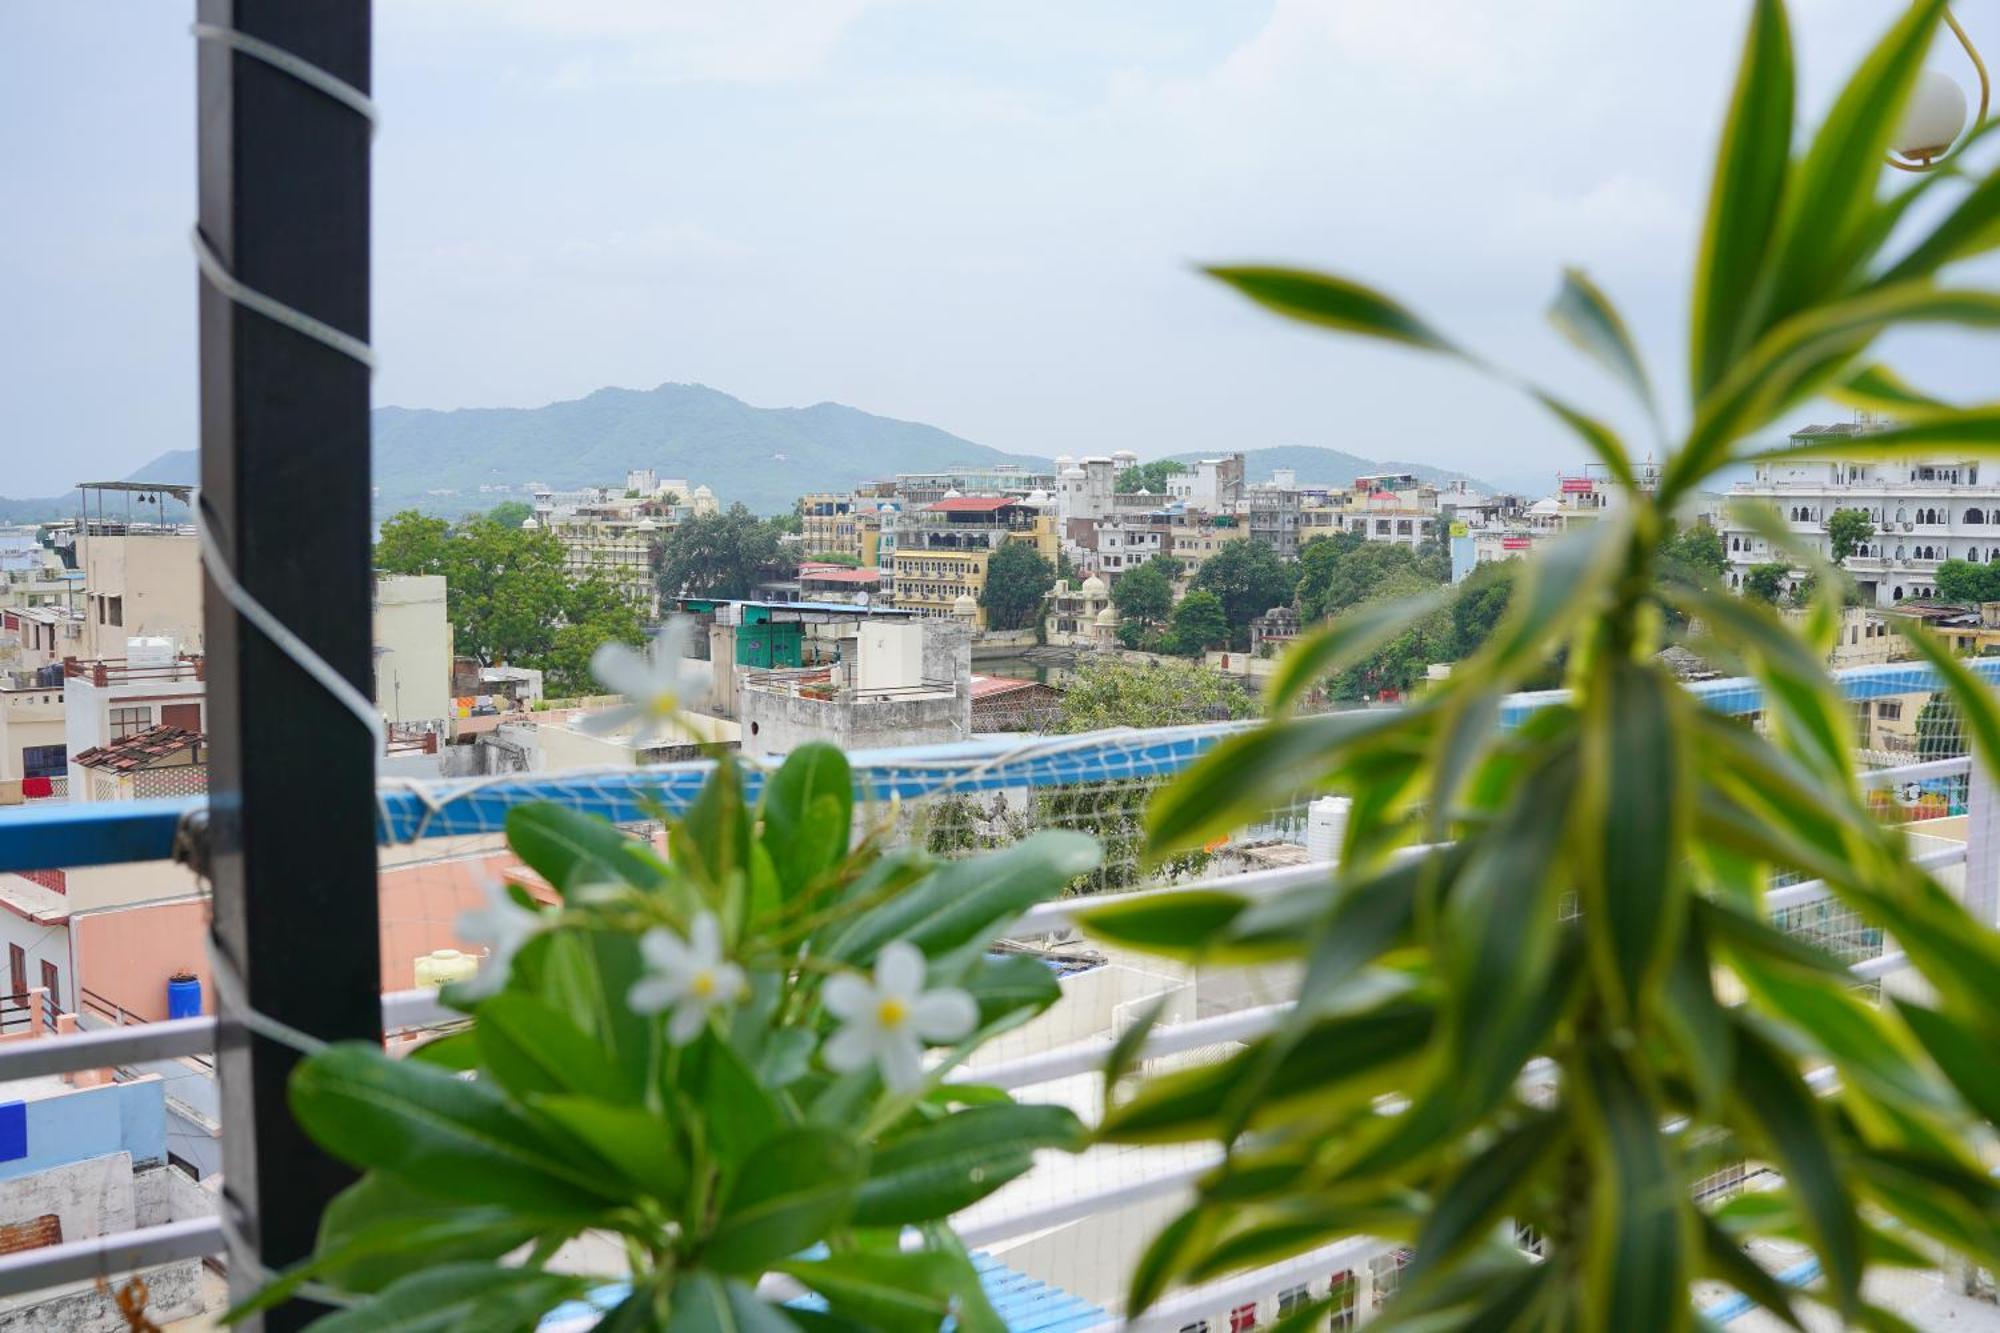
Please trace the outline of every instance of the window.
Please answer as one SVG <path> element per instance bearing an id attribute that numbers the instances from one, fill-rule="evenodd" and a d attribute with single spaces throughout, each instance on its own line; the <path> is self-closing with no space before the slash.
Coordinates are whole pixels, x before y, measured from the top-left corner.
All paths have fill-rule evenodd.
<path id="1" fill-rule="evenodd" d="M 149 705 L 114 707 L 109 710 L 111 740 L 120 740 L 150 728 L 152 712 Z"/>
<path id="2" fill-rule="evenodd" d="M 1900 720 L 1902 713 L 1902 702 L 1893 700 L 1884 700 L 1877 703 L 1877 716 L 1883 721 L 1895 721 Z"/>
<path id="3" fill-rule="evenodd" d="M 109 618 L 108 623 L 112 626 L 122 626 L 123 622 L 122 615 L 122 596 L 106 598 Z"/>
<path id="4" fill-rule="evenodd" d="M 23 776 L 30 778 L 54 777 L 63 775 L 67 770 L 66 745 L 23 746 L 22 755 Z"/>
<path id="5" fill-rule="evenodd" d="M 1244 1333 L 1257 1327 L 1256 1308 L 1255 1302 L 1236 1307 L 1230 1314 L 1230 1333 Z"/>
<path id="6" fill-rule="evenodd" d="M 10 994 L 16 996 L 24 995 L 27 989 L 27 971 L 25 950 L 17 944 L 8 944 L 9 958 Z"/>
<path id="7" fill-rule="evenodd" d="M 1207 1320 L 1198 1320 L 1182 1326 L 1178 1333 L 1209 1333 L 1209 1326 Z"/>
<path id="8" fill-rule="evenodd" d="M 49 1003 L 55 1006 L 56 1011 L 60 1013 L 60 977 L 58 967 L 52 962 L 44 960 L 40 963 L 41 987 L 47 991 Z"/>
<path id="9" fill-rule="evenodd" d="M 1277 1314 L 1281 1318 L 1291 1314 L 1308 1304 L 1310 1300 L 1309 1287 L 1303 1283 L 1280 1291 L 1277 1298 Z"/>

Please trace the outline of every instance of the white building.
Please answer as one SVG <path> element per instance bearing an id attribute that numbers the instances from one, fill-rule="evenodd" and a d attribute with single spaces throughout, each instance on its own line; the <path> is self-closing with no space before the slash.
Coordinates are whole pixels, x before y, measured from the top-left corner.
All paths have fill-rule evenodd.
<path id="1" fill-rule="evenodd" d="M 1826 523 L 1836 511 L 1855 508 L 1866 513 L 1876 530 L 1875 536 L 1844 562 L 1864 596 L 1880 607 L 1935 595 L 1936 568 L 1947 559 L 2000 564 L 2000 467 L 1944 452 L 1925 458 L 1870 459 L 1848 456 L 1815 458 L 1807 454 L 1757 463 L 1754 479 L 1734 486 L 1733 497 L 1769 502 L 1803 543 L 1828 553 Z M 1724 514 L 1718 525 L 1731 566 L 1730 585 L 1737 588 L 1753 566 L 1782 559 L 1752 530 Z M 1880 422 L 1866 421 L 1807 427 L 1790 436 L 1795 446 L 1808 447 L 1816 441 L 1851 439 L 1884 428 Z"/>
<path id="2" fill-rule="evenodd" d="M 1192 508 L 1214 513 L 1232 512 L 1242 497 L 1244 482 L 1244 457 L 1240 452 L 1224 456 L 1199 459 L 1185 470 L 1167 478 L 1168 495 Z"/>

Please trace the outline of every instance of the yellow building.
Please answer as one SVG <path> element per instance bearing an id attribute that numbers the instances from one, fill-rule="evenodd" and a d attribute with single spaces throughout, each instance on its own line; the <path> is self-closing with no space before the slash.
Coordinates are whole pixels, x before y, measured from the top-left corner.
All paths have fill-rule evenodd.
<path id="1" fill-rule="evenodd" d="M 972 602 L 970 617 L 976 629 L 986 629 L 986 610 L 980 603 L 985 590 L 988 566 L 993 553 L 1009 542 L 1028 543 L 1053 566 L 1059 550 L 1054 515 L 1046 509 L 1008 496 L 951 496 L 905 517 L 898 529 L 893 565 L 895 605 L 929 616 L 968 615 L 964 597 Z"/>
<path id="2" fill-rule="evenodd" d="M 802 548 L 809 557 L 832 555 L 861 558 L 862 552 L 857 511 L 861 503 L 852 495 L 833 493 L 810 493 L 801 497 L 799 504 Z"/>

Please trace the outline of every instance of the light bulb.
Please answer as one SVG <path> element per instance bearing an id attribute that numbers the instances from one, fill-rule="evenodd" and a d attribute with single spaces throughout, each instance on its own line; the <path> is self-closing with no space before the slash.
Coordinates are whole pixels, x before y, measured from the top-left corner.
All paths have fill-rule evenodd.
<path id="1" fill-rule="evenodd" d="M 1936 69 L 1925 69 L 1920 74 L 1892 141 L 1893 149 L 1904 158 L 1927 161 L 1942 155 L 1958 137 L 1965 123 L 1967 104 L 1964 92 L 1954 80 Z"/>

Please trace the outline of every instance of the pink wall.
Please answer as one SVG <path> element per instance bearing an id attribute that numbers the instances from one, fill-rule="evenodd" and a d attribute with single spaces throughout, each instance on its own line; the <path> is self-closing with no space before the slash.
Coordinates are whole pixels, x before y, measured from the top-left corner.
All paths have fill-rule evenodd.
<path id="1" fill-rule="evenodd" d="M 202 981 L 204 1013 L 214 1013 L 214 992 L 205 950 L 209 913 L 205 900 L 146 904 L 80 915 L 70 919 L 79 985 L 142 1020 L 155 1021 L 167 1018 L 166 981 L 175 971 L 190 970 Z M 379 882 L 381 986 L 386 992 L 414 987 L 416 958 L 442 948 L 472 948 L 457 938 L 453 926 L 460 912 L 484 904 L 482 885 L 512 872 L 533 882 L 509 853 L 410 865 L 383 870 Z"/>

